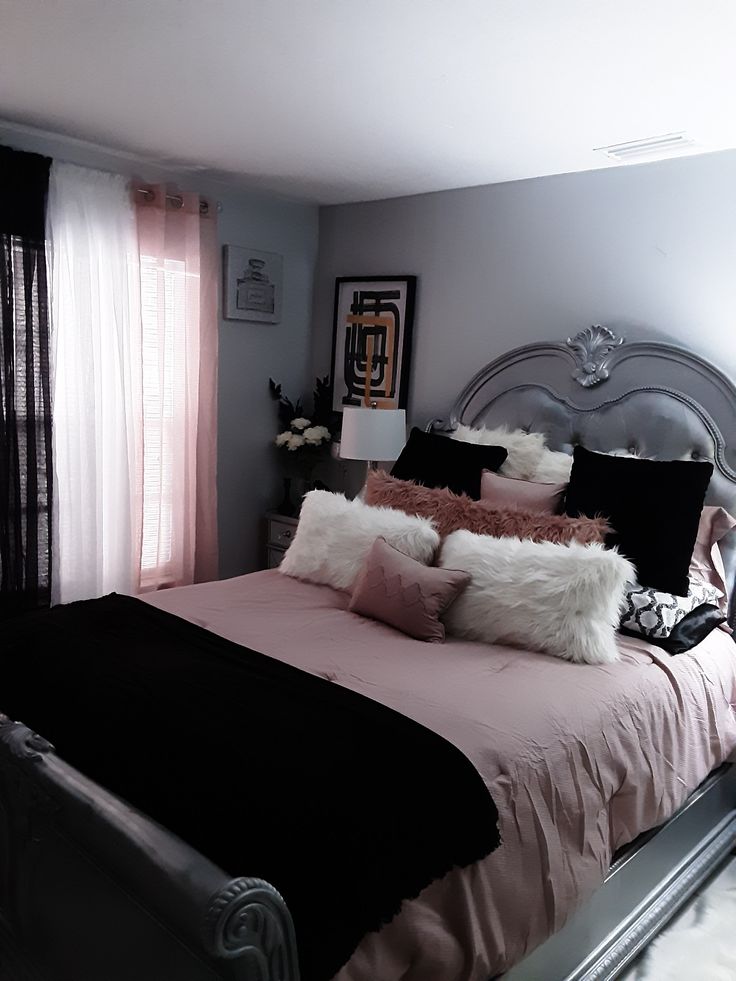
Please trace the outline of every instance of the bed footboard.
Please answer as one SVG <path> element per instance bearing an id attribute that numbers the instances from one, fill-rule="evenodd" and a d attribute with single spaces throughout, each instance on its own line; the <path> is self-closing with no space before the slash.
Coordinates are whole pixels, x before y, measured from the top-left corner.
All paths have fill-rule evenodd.
<path id="1" fill-rule="evenodd" d="M 177 837 L 83 776 L 58 757 L 49 743 L 23 725 L 0 714 L 0 914 L 4 926 L 33 969 L 49 981 L 162 981 L 175 978 L 179 981 L 298 981 L 299 975 L 293 924 L 284 900 L 268 882 L 253 878 L 232 878 Z"/>

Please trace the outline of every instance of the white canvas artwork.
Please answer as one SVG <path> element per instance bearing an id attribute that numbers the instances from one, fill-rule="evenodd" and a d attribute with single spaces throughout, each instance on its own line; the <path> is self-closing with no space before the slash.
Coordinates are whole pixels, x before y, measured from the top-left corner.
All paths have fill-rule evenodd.
<path id="1" fill-rule="evenodd" d="M 224 248 L 224 285 L 223 290 L 225 319 L 229 319 L 269 323 L 280 322 L 283 287 L 283 259 L 281 255 L 227 244 Z"/>

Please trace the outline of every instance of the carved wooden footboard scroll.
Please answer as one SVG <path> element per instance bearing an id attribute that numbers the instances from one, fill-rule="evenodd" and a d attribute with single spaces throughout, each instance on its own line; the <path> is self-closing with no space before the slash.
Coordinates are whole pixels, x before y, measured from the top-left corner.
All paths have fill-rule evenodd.
<path id="1" fill-rule="evenodd" d="M 284 900 L 268 882 L 253 878 L 231 878 L 195 850 L 67 765 L 41 736 L 0 714 L 0 912 L 5 926 L 35 966 L 49 980 L 73 978 L 77 981 L 198 981 L 298 981 L 299 975 L 293 924 Z M 152 754 L 160 752 L 165 773 L 165 750 L 152 742 Z"/>

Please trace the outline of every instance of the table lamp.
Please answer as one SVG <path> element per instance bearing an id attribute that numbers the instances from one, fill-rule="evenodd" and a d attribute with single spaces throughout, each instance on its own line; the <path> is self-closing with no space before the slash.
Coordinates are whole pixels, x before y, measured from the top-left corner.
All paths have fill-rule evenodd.
<path id="1" fill-rule="evenodd" d="M 367 470 L 376 469 L 378 461 L 392 461 L 398 458 L 406 442 L 406 424 L 405 409 L 380 409 L 375 406 L 369 407 L 346 407 L 343 411 L 342 429 L 340 441 L 340 458 L 367 461 Z"/>

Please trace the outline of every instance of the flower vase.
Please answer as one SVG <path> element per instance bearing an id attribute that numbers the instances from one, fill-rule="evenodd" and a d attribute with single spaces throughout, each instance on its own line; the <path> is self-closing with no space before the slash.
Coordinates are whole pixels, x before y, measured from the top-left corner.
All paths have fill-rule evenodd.
<path id="1" fill-rule="evenodd" d="M 283 497 L 281 502 L 277 508 L 277 512 L 284 516 L 293 517 L 297 512 L 297 507 L 291 497 L 291 489 L 292 479 L 289 477 L 283 477 Z"/>

